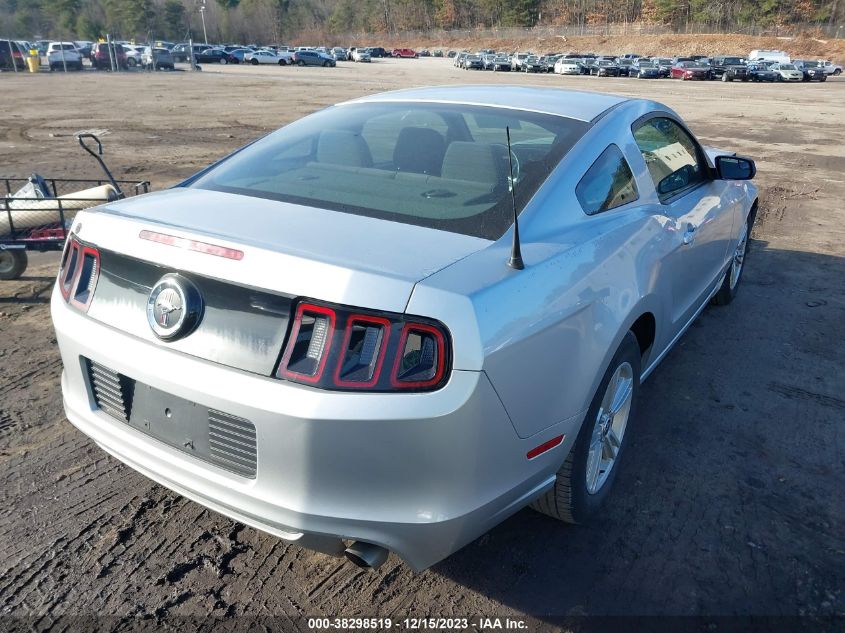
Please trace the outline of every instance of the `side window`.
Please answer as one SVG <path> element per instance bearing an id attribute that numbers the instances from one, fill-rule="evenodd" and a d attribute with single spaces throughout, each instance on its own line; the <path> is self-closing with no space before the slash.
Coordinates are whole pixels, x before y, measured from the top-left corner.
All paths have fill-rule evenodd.
<path id="1" fill-rule="evenodd" d="M 610 145 L 596 160 L 581 179 L 576 187 L 576 195 L 585 213 L 592 215 L 624 205 L 637 199 L 638 192 L 632 172 L 620 149 L 615 145 Z"/>
<path id="2" fill-rule="evenodd" d="M 633 132 L 635 140 L 644 158 L 659 197 L 662 201 L 702 182 L 706 177 L 706 168 L 701 162 L 696 144 L 686 131 L 671 119 L 660 117 L 647 120 Z"/>

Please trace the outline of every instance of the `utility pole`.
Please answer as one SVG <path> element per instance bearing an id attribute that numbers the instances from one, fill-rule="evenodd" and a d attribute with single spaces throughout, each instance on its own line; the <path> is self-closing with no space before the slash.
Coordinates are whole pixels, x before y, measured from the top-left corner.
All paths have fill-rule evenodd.
<path id="1" fill-rule="evenodd" d="M 202 4 L 199 9 L 201 17 L 202 24 L 204 37 L 204 43 L 208 45 L 208 40 L 204 15 L 206 9 L 205 0 L 202 0 Z"/>

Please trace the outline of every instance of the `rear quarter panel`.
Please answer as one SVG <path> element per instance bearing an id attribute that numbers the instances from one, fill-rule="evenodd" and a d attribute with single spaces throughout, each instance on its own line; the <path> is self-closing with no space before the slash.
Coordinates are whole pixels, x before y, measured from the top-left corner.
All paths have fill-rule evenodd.
<path id="1" fill-rule="evenodd" d="M 416 285 L 408 310 L 440 318 L 452 328 L 453 337 L 479 336 L 478 367 L 486 372 L 505 406 L 520 437 L 529 437 L 560 421 L 585 412 L 610 359 L 633 321 L 646 310 L 654 314 L 660 330 L 666 308 L 661 298 L 668 295 L 659 265 L 677 237 L 666 231 L 664 220 L 652 213 L 655 196 L 648 174 L 635 172 L 645 168 L 643 160 L 636 163 L 628 156 L 637 151 L 629 124 L 651 107 L 646 101 L 627 104 L 597 124 L 570 152 L 521 215 L 522 247 L 526 268 L 520 272 L 507 267 L 511 237 L 510 232 L 492 246 L 459 262 Z M 574 192 L 582 175 L 611 142 L 621 148 L 638 180 L 640 201 L 591 217 L 584 214 Z M 449 297 L 465 299 L 464 311 L 445 308 Z"/>

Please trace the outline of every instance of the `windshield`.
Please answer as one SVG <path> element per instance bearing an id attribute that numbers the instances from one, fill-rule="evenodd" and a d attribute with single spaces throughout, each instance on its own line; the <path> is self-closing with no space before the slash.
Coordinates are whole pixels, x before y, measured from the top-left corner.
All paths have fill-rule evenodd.
<path id="1" fill-rule="evenodd" d="M 723 63 L 726 65 L 741 65 L 744 63 L 743 62 L 742 58 L 736 57 L 727 57 L 729 58 L 724 58 Z"/>
<path id="2" fill-rule="evenodd" d="M 332 107 L 290 124 L 247 147 L 197 179 L 188 186 L 299 204 L 497 240 L 513 224 L 506 128 L 510 127 L 517 211 L 521 211 L 552 170 L 589 127 L 587 123 L 553 115 L 482 106 L 418 103 L 364 103 Z"/>
<path id="3" fill-rule="evenodd" d="M 796 69 L 794 65 L 790 64 L 782 64 L 778 67 L 782 70 L 794 70 Z"/>

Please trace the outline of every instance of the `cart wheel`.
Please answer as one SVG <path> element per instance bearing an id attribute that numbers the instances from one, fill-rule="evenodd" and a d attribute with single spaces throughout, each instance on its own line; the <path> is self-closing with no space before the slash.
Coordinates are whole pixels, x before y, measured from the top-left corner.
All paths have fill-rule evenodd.
<path id="1" fill-rule="evenodd" d="M 0 250 L 0 280 L 12 280 L 17 279 L 22 276 L 26 269 L 28 264 L 28 258 L 25 249 L 9 249 L 7 250 Z"/>

